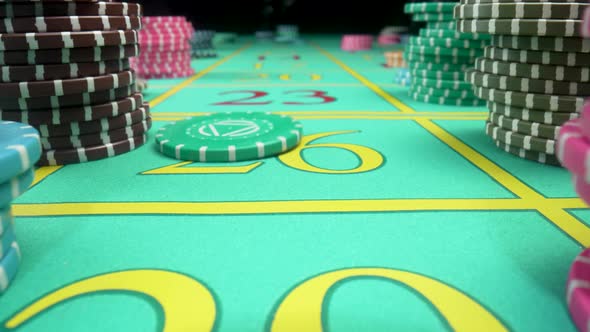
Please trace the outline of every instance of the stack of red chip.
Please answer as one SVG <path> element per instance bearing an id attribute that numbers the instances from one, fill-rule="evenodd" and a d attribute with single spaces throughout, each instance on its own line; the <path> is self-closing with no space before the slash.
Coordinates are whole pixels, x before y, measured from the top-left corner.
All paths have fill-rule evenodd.
<path id="1" fill-rule="evenodd" d="M 136 71 L 138 77 L 151 79 L 154 78 L 178 78 L 187 77 L 193 75 L 194 71 L 191 67 L 191 46 L 190 41 L 194 33 L 194 29 L 191 23 L 187 21 L 185 17 L 181 16 L 150 16 L 142 18 L 144 26 L 139 35 L 139 39 L 141 47 L 141 55 L 132 61 L 132 66 Z"/>
<path id="2" fill-rule="evenodd" d="M 356 51 L 367 50 L 371 49 L 373 44 L 374 38 L 372 35 L 344 35 L 342 38 L 341 49 L 347 51 Z"/>
<path id="3" fill-rule="evenodd" d="M 130 68 L 130 58 L 138 55 L 139 51 L 137 31 L 141 28 L 142 7 L 132 3 L 98 2 L 94 0 L 53 0 L 49 1 L 27 0 L 0 1 L 0 120 L 18 121 L 35 127 L 40 133 L 43 151 L 38 165 L 60 165 L 87 162 L 116 156 L 133 150 L 145 143 L 151 123 L 148 104 L 143 104 L 143 96 L 136 91 L 135 74 Z"/>

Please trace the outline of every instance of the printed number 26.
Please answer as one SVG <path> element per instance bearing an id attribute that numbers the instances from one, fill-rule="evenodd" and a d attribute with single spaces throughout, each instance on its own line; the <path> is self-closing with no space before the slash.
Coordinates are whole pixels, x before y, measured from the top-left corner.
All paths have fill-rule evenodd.
<path id="1" fill-rule="evenodd" d="M 298 99 L 307 98 L 319 99 L 319 101 L 286 101 L 282 104 L 289 105 L 301 105 L 324 104 L 336 101 L 336 98 L 328 95 L 326 91 L 312 90 L 295 90 L 283 92 L 288 95 L 299 94 L 294 97 Z M 246 94 L 246 97 L 228 101 L 216 103 L 213 105 L 267 105 L 272 103 L 272 101 L 266 100 L 253 101 L 257 99 L 263 98 L 269 95 L 268 92 L 248 90 L 243 90 L 239 91 L 229 91 L 220 93 L 220 95 L 239 94 Z"/>

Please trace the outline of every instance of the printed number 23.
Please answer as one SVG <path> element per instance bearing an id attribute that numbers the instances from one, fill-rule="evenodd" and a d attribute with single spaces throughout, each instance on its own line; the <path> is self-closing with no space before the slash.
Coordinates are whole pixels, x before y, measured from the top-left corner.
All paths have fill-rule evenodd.
<path id="1" fill-rule="evenodd" d="M 294 98 L 300 99 L 303 98 L 308 98 L 319 99 L 319 101 L 286 101 L 282 104 L 289 105 L 301 105 L 324 104 L 336 101 L 336 98 L 328 95 L 326 91 L 312 90 L 295 90 L 283 92 L 285 94 L 291 95 L 298 94 Z M 267 105 L 272 103 L 272 101 L 253 101 L 270 95 L 266 92 L 249 90 L 242 90 L 240 91 L 229 91 L 220 93 L 220 95 L 239 94 L 246 94 L 246 97 L 228 101 L 216 103 L 213 105 Z"/>

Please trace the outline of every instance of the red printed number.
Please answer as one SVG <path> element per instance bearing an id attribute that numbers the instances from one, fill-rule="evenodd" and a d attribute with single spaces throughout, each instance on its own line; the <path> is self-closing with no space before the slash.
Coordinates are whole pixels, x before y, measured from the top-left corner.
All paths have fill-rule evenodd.
<path id="1" fill-rule="evenodd" d="M 215 105 L 266 105 L 272 103 L 272 101 L 248 102 L 246 101 L 264 97 L 268 95 L 268 93 L 259 91 L 228 91 L 220 93 L 220 95 L 237 94 L 252 94 L 250 96 L 243 98 L 230 101 L 222 102 L 214 104 Z"/>
<path id="2" fill-rule="evenodd" d="M 316 90 L 295 90 L 291 91 L 285 91 L 284 94 L 289 95 L 299 94 L 292 97 L 296 100 L 301 100 L 306 99 L 306 101 L 286 101 L 282 104 L 289 105 L 308 105 L 332 103 L 337 100 L 335 97 L 329 96 L 327 92 Z M 251 100 L 265 97 L 269 95 L 267 92 L 259 91 L 241 90 L 243 91 L 229 91 L 220 93 L 220 95 L 239 94 L 246 94 L 250 95 L 244 98 L 216 103 L 213 105 L 267 105 L 272 103 L 272 101 L 261 101 L 255 102 Z"/>
<path id="3" fill-rule="evenodd" d="M 288 91 L 284 94 L 302 93 L 306 94 L 298 97 L 302 98 L 312 98 L 321 99 L 321 101 L 315 102 L 284 102 L 284 104 L 291 105 L 300 105 L 321 104 L 330 103 L 336 101 L 336 98 L 327 95 L 326 91 L 310 90 L 299 90 L 295 91 Z"/>

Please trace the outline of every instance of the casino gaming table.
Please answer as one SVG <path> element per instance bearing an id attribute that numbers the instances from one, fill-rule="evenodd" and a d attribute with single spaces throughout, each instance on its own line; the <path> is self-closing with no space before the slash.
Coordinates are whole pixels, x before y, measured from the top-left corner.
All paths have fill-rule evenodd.
<path id="1" fill-rule="evenodd" d="M 306 36 L 304 43 L 276 45 L 245 38 L 219 49 L 219 58 L 193 60 L 197 74 L 188 79 L 151 80 L 144 96 L 150 101 L 153 123 L 149 144 L 127 154 L 105 160 L 76 165 L 38 168 L 30 191 L 14 202 L 13 210 L 23 261 L 16 280 L 0 299 L 1 331 L 326 331 L 575 331 L 565 306 L 567 270 L 582 248 L 590 245 L 590 213 L 574 192 L 566 170 L 522 159 L 498 149 L 485 134 L 486 108 L 441 106 L 412 101 L 405 88 L 391 83 L 397 69 L 383 68 L 383 50 L 349 53 L 341 51 L 336 36 Z M 160 126 L 188 117 L 224 111 L 268 112 L 292 116 L 303 124 L 304 137 L 297 148 L 281 156 L 256 161 L 220 164 L 183 162 L 161 155 L 153 137 Z"/>

